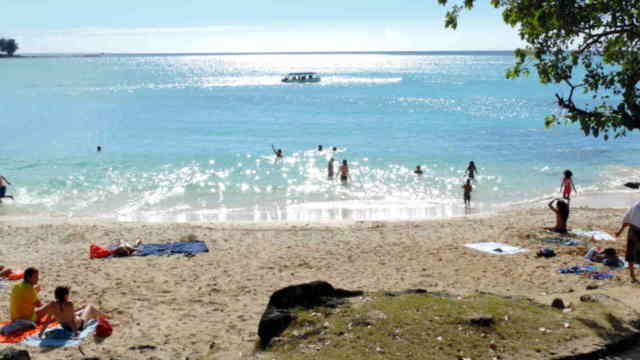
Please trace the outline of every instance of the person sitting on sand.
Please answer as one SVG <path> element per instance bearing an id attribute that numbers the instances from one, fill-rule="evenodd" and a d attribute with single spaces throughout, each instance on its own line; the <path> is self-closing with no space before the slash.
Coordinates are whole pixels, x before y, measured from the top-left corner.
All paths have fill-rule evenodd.
<path id="1" fill-rule="evenodd" d="M 73 303 L 69 301 L 69 287 L 57 287 L 54 292 L 55 300 L 46 305 L 42 310 L 42 315 L 50 315 L 50 317 L 45 323 L 43 328 L 40 333 L 41 338 L 50 322 L 58 321 L 62 328 L 70 332 L 75 336 L 78 336 L 79 332 L 82 331 L 89 320 L 96 320 L 107 316 L 99 311 L 92 305 L 86 305 L 81 307 L 76 310 Z"/>
<path id="2" fill-rule="evenodd" d="M 423 175 L 424 173 L 424 172 L 419 164 L 418 166 L 417 164 L 416 169 L 415 171 L 414 169 L 414 174 L 419 175 Z"/>
<path id="3" fill-rule="evenodd" d="M 619 258 L 617 254 L 616 249 L 612 248 L 607 248 L 603 250 L 600 248 L 590 248 L 585 256 L 589 260 L 595 262 L 600 262 L 607 266 L 615 268 L 624 266 L 624 262 Z"/>
<path id="4" fill-rule="evenodd" d="M 551 228 L 546 228 L 547 230 L 563 234 L 567 233 L 567 224 L 569 216 L 569 205 L 564 201 L 560 199 L 554 199 L 547 205 L 556 215 L 556 223 L 555 227 Z M 555 202 L 556 203 L 556 207 L 552 204 Z"/>
<path id="5" fill-rule="evenodd" d="M 616 235 L 617 238 L 621 235 L 625 228 L 629 228 L 628 232 L 626 252 L 625 260 L 626 260 L 629 266 L 630 275 L 632 282 L 637 283 L 638 281 L 634 272 L 634 264 L 640 263 L 640 202 L 637 202 L 628 210 L 623 219 L 623 223 Z"/>
<path id="6" fill-rule="evenodd" d="M 8 268 L 3 267 L 5 266 L 0 265 L 0 277 L 5 277 L 9 276 L 12 272 L 12 270 Z"/>

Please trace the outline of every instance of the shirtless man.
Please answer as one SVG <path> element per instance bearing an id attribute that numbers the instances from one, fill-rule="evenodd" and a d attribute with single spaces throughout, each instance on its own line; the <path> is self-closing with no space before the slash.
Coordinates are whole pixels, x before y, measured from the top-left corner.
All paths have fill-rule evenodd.
<path id="1" fill-rule="evenodd" d="M 6 195 L 7 186 L 12 184 L 4 177 L 5 176 L 0 175 L 0 204 L 2 198 L 9 198 L 13 200 L 15 198 L 14 197 L 10 195 Z"/>
<path id="2" fill-rule="evenodd" d="M 44 328 L 40 333 L 41 338 L 50 323 L 54 321 L 58 321 L 64 329 L 70 332 L 75 336 L 78 336 L 79 332 L 83 330 L 87 322 L 92 319 L 96 320 L 105 316 L 105 314 L 99 311 L 92 305 L 86 305 L 76 310 L 73 303 L 69 301 L 69 287 L 57 287 L 54 292 L 55 300 L 46 305 L 40 312 L 44 315 L 47 314 L 51 316 L 45 324 Z"/>

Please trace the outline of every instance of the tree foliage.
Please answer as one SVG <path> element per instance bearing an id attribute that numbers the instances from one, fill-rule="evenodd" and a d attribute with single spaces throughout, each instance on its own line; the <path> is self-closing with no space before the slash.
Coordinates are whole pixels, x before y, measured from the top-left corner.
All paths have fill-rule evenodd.
<path id="1" fill-rule="evenodd" d="M 545 123 L 550 126 L 559 122 L 562 117 L 566 122 L 579 124 L 585 135 L 602 136 L 607 140 L 611 134 L 617 137 L 640 128 L 640 0 L 490 0 L 493 7 L 501 9 L 504 22 L 518 28 L 520 37 L 528 47 L 515 50 L 516 64 L 506 72 L 509 79 L 529 74 L 531 67 L 535 68 L 541 83 L 560 83 L 568 86 L 568 95 L 555 94 L 555 101 L 561 110 L 560 117 L 553 115 L 547 117 Z M 461 12 L 473 8 L 475 0 L 437 0 L 441 5 L 450 5 L 445 20 L 445 27 L 456 29 Z M 576 92 L 587 94 L 590 100 L 575 101 Z"/>
<path id="2" fill-rule="evenodd" d="M 8 39 L 0 38 L 0 51 L 3 52 L 7 53 L 9 56 L 13 56 L 15 52 L 19 49 L 17 42 L 13 39 Z"/>

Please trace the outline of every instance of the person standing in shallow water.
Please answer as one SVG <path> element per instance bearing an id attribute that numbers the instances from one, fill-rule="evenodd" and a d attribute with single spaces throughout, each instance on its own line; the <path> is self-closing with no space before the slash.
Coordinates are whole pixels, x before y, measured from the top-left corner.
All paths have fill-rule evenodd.
<path id="1" fill-rule="evenodd" d="M 272 149 L 273 151 L 276 156 L 276 161 L 282 159 L 283 157 L 283 153 L 282 149 L 277 149 L 277 151 L 272 143 Z"/>
<path id="2" fill-rule="evenodd" d="M 465 172 L 465 173 L 468 177 L 470 179 L 475 181 L 475 173 L 478 171 L 474 162 L 475 161 L 470 161 L 470 162 Z"/>
<path id="3" fill-rule="evenodd" d="M 12 185 L 11 184 L 4 176 L 0 175 L 0 203 L 2 202 L 2 198 L 9 198 L 13 200 L 15 198 L 14 197 L 10 195 L 6 195 L 7 187 L 8 185 Z"/>
<path id="4" fill-rule="evenodd" d="M 471 179 L 467 179 L 466 183 L 462 186 L 463 190 L 463 197 L 465 205 L 465 208 L 470 208 L 471 194 L 473 190 L 473 188 L 471 184 Z"/>
<path id="5" fill-rule="evenodd" d="M 318 152 L 322 152 L 323 150 L 323 146 L 322 145 L 318 145 L 318 149 L 317 150 Z"/>
<path id="6" fill-rule="evenodd" d="M 333 180 L 334 176 L 334 165 L 335 159 L 333 158 L 331 158 L 328 163 L 327 171 L 328 173 L 328 178 L 329 180 Z"/>
<path id="7" fill-rule="evenodd" d="M 347 160 L 343 160 L 342 164 L 339 169 L 340 173 L 340 180 L 343 185 L 347 185 L 350 178 L 349 170 Z"/>
<path id="8" fill-rule="evenodd" d="M 568 201 L 570 201 L 571 194 L 573 189 L 577 195 L 577 191 L 574 184 L 572 180 L 572 172 L 569 170 L 565 170 L 564 173 L 564 177 L 561 183 L 561 187 L 560 190 L 562 193 L 564 199 Z"/>

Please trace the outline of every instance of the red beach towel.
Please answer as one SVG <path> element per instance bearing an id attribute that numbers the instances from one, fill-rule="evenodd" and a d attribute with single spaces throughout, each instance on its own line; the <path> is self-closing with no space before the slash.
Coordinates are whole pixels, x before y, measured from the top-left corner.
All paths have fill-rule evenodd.
<path id="1" fill-rule="evenodd" d="M 89 249 L 90 257 L 91 259 L 108 257 L 112 253 L 109 249 L 93 244 L 92 244 Z"/>

